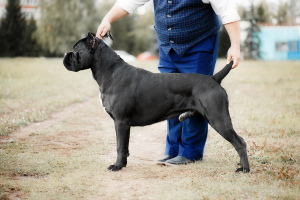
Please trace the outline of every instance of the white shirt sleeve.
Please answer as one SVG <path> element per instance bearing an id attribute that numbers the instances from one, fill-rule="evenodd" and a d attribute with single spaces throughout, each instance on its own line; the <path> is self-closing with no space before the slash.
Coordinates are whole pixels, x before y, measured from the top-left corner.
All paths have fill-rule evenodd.
<path id="1" fill-rule="evenodd" d="M 128 15 L 132 15 L 134 11 L 138 8 L 142 6 L 149 1 L 151 0 L 118 0 L 116 3 L 116 5 L 120 7 L 124 10 L 130 14 Z"/>
<path id="2" fill-rule="evenodd" d="M 237 21 L 241 20 L 240 19 L 240 17 L 237 11 L 237 7 L 235 1 L 236 0 L 202 0 L 202 2 L 207 4 L 211 4 L 212 7 L 215 13 L 220 16 L 222 23 L 225 24 Z M 132 15 L 134 11 L 138 8 L 142 6 L 150 0 L 117 0 L 116 5 L 120 7 L 131 15 Z"/>
<path id="3" fill-rule="evenodd" d="M 240 19 L 240 17 L 237 11 L 237 8 L 235 0 L 202 0 L 202 2 L 208 4 L 210 3 L 215 13 L 220 16 L 222 23 L 225 24 L 237 21 L 241 20 Z"/>

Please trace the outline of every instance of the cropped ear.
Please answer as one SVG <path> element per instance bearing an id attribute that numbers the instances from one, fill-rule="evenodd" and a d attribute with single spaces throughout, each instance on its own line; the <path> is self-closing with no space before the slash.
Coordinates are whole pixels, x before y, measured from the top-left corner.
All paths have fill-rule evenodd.
<path id="1" fill-rule="evenodd" d="M 89 52 L 92 54 L 95 52 L 95 47 L 96 49 L 95 45 L 96 41 L 95 34 L 89 32 L 87 36 L 87 44 Z"/>

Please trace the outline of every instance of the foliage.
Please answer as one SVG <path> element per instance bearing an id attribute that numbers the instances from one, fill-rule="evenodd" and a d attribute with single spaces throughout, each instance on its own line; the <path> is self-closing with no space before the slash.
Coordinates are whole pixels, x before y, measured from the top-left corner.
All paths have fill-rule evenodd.
<path id="1" fill-rule="evenodd" d="M 153 27 L 154 21 L 153 11 L 149 11 L 143 15 L 135 14 L 131 16 L 127 16 L 112 23 L 111 34 L 113 35 L 114 41 L 112 48 L 116 50 L 123 50 L 135 55 L 141 52 L 148 50 L 151 46 L 152 42 L 156 42 L 152 40 L 152 39 L 155 34 L 151 29 L 151 24 Z M 102 14 L 101 18 L 105 17 L 104 16 L 115 3 L 111 1 L 101 2 L 99 9 Z"/>
<path id="2" fill-rule="evenodd" d="M 23 39 L 23 32 L 25 31 L 26 25 L 25 18 L 21 11 L 20 0 L 10 0 L 7 5 L 6 8 L 6 14 L 4 18 L 2 19 L 0 29 L 0 55 L 3 56 L 21 56 L 23 51 L 21 44 Z"/>
<path id="3" fill-rule="evenodd" d="M 150 46 L 150 43 L 151 33 L 153 34 L 150 29 L 150 24 L 149 26 L 145 26 L 144 22 L 143 24 L 142 16 L 136 15 L 130 17 L 126 17 L 113 23 L 111 31 L 114 37 L 114 41 L 113 48 L 117 50 L 118 49 L 124 50 L 132 54 L 136 55 L 141 52 L 148 50 Z"/>
<path id="4" fill-rule="evenodd" d="M 258 34 L 260 31 L 260 29 L 258 25 L 257 24 L 257 18 L 255 13 L 255 9 L 253 5 L 252 3 L 250 11 L 247 14 L 247 21 L 251 22 L 250 23 L 250 26 L 246 29 L 247 33 L 247 36 L 243 46 L 244 54 L 246 59 L 259 59 L 261 56 L 259 47 L 261 42 L 259 37 Z"/>
<path id="5" fill-rule="evenodd" d="M 86 33 L 95 29 L 97 23 L 96 16 L 96 11 L 94 1 L 66 0 L 65 1 L 55 0 L 52 1 L 42 0 L 40 4 L 41 12 L 42 13 L 38 27 L 35 36 L 37 38 L 43 49 L 45 54 L 49 56 L 60 56 L 70 49 L 78 39 L 86 35 Z"/>
<path id="6" fill-rule="evenodd" d="M 256 8 L 256 9 L 257 22 L 265 23 L 269 23 L 270 22 L 270 18 L 271 16 L 269 12 L 267 4 L 263 1 L 261 1 L 259 5 Z"/>
<path id="7" fill-rule="evenodd" d="M 218 43 L 218 57 L 227 57 L 227 52 L 231 45 L 230 39 L 228 34 L 224 26 L 222 26 L 219 32 Z"/>
<path id="8" fill-rule="evenodd" d="M 8 1 L 6 9 L 6 15 L 1 22 L 0 31 L 0 56 L 12 56 L 10 57 L 19 56 L 38 56 L 40 53 L 40 48 L 37 42 L 33 37 L 33 33 L 37 28 L 36 24 L 33 18 L 27 22 L 25 21 L 25 17 L 21 11 L 20 1 L 16 0 Z"/>
<path id="9" fill-rule="evenodd" d="M 287 22 L 288 12 L 288 3 L 285 3 L 281 2 L 278 7 L 278 10 L 275 16 L 276 20 L 277 18 L 277 23 L 281 25 L 284 24 L 288 23 Z"/>
<path id="10" fill-rule="evenodd" d="M 298 26 L 300 23 L 297 19 L 299 19 L 300 17 L 300 4 L 299 0 L 290 0 L 289 9 L 288 7 L 289 12 L 289 14 L 288 12 L 290 19 L 291 17 L 291 24 L 293 25 L 297 24 Z"/>
<path id="11" fill-rule="evenodd" d="M 245 7 L 240 5 L 238 7 L 238 12 L 241 18 L 241 20 L 245 20 L 247 18 L 246 14 L 247 16 L 247 12 Z"/>
<path id="12" fill-rule="evenodd" d="M 97 28 L 101 21 L 101 20 L 113 5 L 114 1 L 101 1 L 99 7 L 96 9 L 94 1 L 67 0 L 65 1 L 54 0 L 52 1 L 42 0 L 40 5 L 42 14 L 38 28 L 35 34 L 36 37 L 42 46 L 45 55 L 52 56 L 59 56 L 70 50 L 74 43 L 87 34 L 87 32 L 96 32 Z M 111 24 L 113 25 L 111 30 L 114 40 L 113 48 L 124 50 L 130 53 L 135 54 L 148 49 L 150 45 L 149 42 L 149 24 L 150 22 L 144 23 L 143 17 L 139 15 L 134 15 L 131 17 L 126 17 Z"/>
<path id="13" fill-rule="evenodd" d="M 257 22 L 265 23 L 269 23 L 271 15 L 268 9 L 268 8 L 267 4 L 263 1 L 261 3 L 256 6 L 252 5 L 252 10 L 248 11 L 247 10 L 246 8 L 242 6 L 238 6 L 238 13 L 240 14 L 241 20 L 248 21 L 249 21 L 251 25 L 247 30 L 247 32 L 248 32 L 246 41 L 242 49 L 245 53 L 245 57 L 249 59 L 255 59 L 260 57 L 259 47 L 260 41 L 258 37 L 259 27 L 257 24 Z M 219 57 L 226 57 L 227 55 L 227 51 L 230 47 L 230 39 L 226 30 L 223 26 L 219 32 L 218 58 Z"/>
<path id="14" fill-rule="evenodd" d="M 21 45 L 23 49 L 23 56 L 33 57 L 34 56 L 39 56 L 41 51 L 41 48 L 37 41 L 37 39 L 33 37 L 33 34 L 37 29 L 36 23 L 34 19 L 32 17 L 31 19 L 27 24 L 27 25 L 23 34 L 23 40 Z"/>

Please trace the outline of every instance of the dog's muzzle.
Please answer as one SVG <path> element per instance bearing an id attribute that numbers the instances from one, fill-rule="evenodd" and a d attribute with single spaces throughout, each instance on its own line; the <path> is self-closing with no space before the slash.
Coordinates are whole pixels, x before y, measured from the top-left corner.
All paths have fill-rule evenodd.
<path id="1" fill-rule="evenodd" d="M 76 72 L 79 70 L 76 70 L 76 64 L 77 66 L 76 60 L 78 60 L 74 57 L 76 57 L 76 53 L 72 52 L 67 52 L 67 54 L 66 52 L 64 56 L 63 63 L 64 65 L 67 70 Z"/>

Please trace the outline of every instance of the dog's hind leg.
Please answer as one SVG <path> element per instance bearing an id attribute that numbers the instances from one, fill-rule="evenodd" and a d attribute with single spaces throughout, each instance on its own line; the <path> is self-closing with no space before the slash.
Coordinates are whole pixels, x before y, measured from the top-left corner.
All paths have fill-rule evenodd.
<path id="1" fill-rule="evenodd" d="M 245 172 L 249 172 L 250 170 L 247 154 L 246 146 L 246 142 L 243 139 L 243 138 L 238 135 L 233 128 L 229 114 L 229 113 L 228 109 L 223 109 L 223 112 L 213 114 L 213 117 L 211 114 L 207 116 L 206 116 L 210 124 L 221 136 L 232 144 L 238 153 L 239 154 L 241 167 L 236 170 L 236 172 L 242 171 Z"/>
<path id="2" fill-rule="evenodd" d="M 217 123 L 211 122 L 211 126 L 224 138 L 232 144 L 238 153 L 239 154 L 241 167 L 236 170 L 236 172 L 242 171 L 245 172 L 249 172 L 250 170 L 247 154 L 246 146 L 246 142 L 243 139 L 243 138 L 238 135 L 232 127 L 231 122 L 227 122 L 227 124 L 218 122 Z"/>
<path id="3" fill-rule="evenodd" d="M 238 135 L 237 134 L 233 128 L 229 128 L 225 125 L 221 125 L 219 124 L 215 126 L 213 125 L 212 125 L 219 134 L 228 141 L 232 144 L 238 153 L 240 158 L 240 162 L 241 168 L 239 168 L 235 171 L 237 172 L 241 171 L 245 172 L 249 172 L 250 170 L 247 154 L 246 145 L 246 143 L 243 138 Z"/>
<path id="4" fill-rule="evenodd" d="M 113 171 L 117 171 L 121 169 L 127 165 L 127 158 L 129 155 L 129 147 L 130 129 L 130 125 L 129 120 L 115 120 L 115 126 L 117 142 L 117 158 L 116 162 L 112 165 L 110 165 L 108 169 Z"/>

